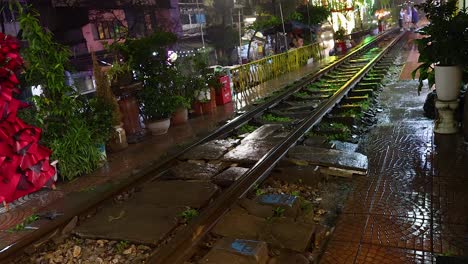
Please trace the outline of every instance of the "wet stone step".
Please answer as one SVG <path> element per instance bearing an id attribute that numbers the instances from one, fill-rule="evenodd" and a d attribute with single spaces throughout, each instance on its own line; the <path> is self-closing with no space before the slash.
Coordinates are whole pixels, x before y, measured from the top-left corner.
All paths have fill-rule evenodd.
<path id="1" fill-rule="evenodd" d="M 309 87 L 306 91 L 308 92 L 306 93 L 315 94 L 325 94 L 329 95 L 334 93 L 337 90 L 335 89 L 318 89 L 310 88 L 309 90 Z"/>
<path id="2" fill-rule="evenodd" d="M 389 66 L 387 65 L 382 65 L 378 64 L 374 66 L 373 69 L 374 70 L 378 71 L 382 71 L 387 72 L 389 68 Z"/>
<path id="3" fill-rule="evenodd" d="M 379 79 L 383 79 L 385 76 L 385 74 L 369 73 L 366 75 L 366 77 Z"/>
<path id="4" fill-rule="evenodd" d="M 235 139 L 224 139 L 220 140 L 214 140 L 198 146 L 183 154 L 179 159 L 186 160 L 216 160 L 223 156 L 228 150 L 239 143 L 239 140 Z"/>
<path id="5" fill-rule="evenodd" d="M 333 143 L 335 145 L 335 149 L 346 152 L 351 153 L 352 153 L 356 152 L 358 148 L 358 144 L 354 144 L 352 143 L 335 140 L 334 140 L 330 142 Z"/>
<path id="6" fill-rule="evenodd" d="M 262 241 L 248 240 L 232 238 L 221 238 L 213 247 L 198 263 L 209 264 L 231 263 L 236 264 L 266 264 L 269 258 L 269 254 L 268 247 L 266 243 Z"/>
<path id="7" fill-rule="evenodd" d="M 323 178 L 319 171 L 319 166 L 294 166 L 290 166 L 278 167 L 274 169 L 271 175 L 272 179 L 277 179 L 282 181 L 294 184 L 299 184 L 297 183 L 313 186 L 317 185 L 321 180 Z"/>
<path id="8" fill-rule="evenodd" d="M 359 70 L 360 69 L 338 69 L 338 73 L 341 74 L 354 76 Z"/>
<path id="9" fill-rule="evenodd" d="M 309 112 L 313 110 L 318 107 L 319 104 L 318 103 L 314 103 L 312 104 L 307 104 L 295 106 L 291 106 L 283 107 L 279 108 L 278 111 L 287 112 L 296 112 L 305 111 Z"/>
<path id="10" fill-rule="evenodd" d="M 273 217 L 268 220 L 256 216 L 250 215 L 244 210 L 236 209 L 232 209 L 217 223 L 212 232 L 217 235 L 234 238 L 252 240 L 257 240 L 264 241 L 273 246 L 281 248 L 286 248 L 302 252 L 308 249 L 314 236 L 316 228 L 314 224 L 302 222 L 297 222 L 289 218 L 281 217 Z"/>
<path id="11" fill-rule="evenodd" d="M 308 110 L 310 111 L 305 110 L 299 111 L 293 111 L 275 110 L 271 110 L 272 113 L 279 116 L 289 117 L 295 119 L 302 119 L 310 115 L 313 109 Z"/>
<path id="12" fill-rule="evenodd" d="M 288 100 L 283 103 L 292 107 L 303 107 L 307 108 L 311 107 L 316 108 L 321 103 L 319 100 L 315 100 L 299 101 L 292 101 Z"/>
<path id="13" fill-rule="evenodd" d="M 216 161 L 206 163 L 204 162 L 195 161 L 193 162 L 182 162 L 177 165 L 173 167 L 169 170 L 169 178 L 178 179 L 183 179 L 187 180 L 191 179 L 196 180 L 203 180 L 208 181 L 212 179 L 216 175 L 226 168 L 227 168 L 228 164 L 222 162 Z"/>
<path id="14" fill-rule="evenodd" d="M 344 98 L 342 101 L 343 104 L 351 104 L 359 102 L 367 101 L 370 98 L 366 95 L 364 96 L 352 96 Z"/>
<path id="15" fill-rule="evenodd" d="M 293 97 L 297 100 L 324 100 L 330 97 L 332 95 L 330 94 L 315 93 L 313 94 L 309 94 L 305 96 L 306 95 L 293 95 Z"/>
<path id="16" fill-rule="evenodd" d="M 335 107 L 332 111 L 333 114 L 337 114 L 337 115 L 349 112 L 349 111 L 353 111 L 358 112 L 362 111 L 362 109 L 360 105 L 351 105 L 347 104 L 349 105 L 340 105 L 340 107 Z"/>
<path id="17" fill-rule="evenodd" d="M 175 228 L 178 222 L 177 216 L 185 210 L 185 207 L 175 207 L 163 208 L 149 204 L 126 203 L 106 207 L 93 217 L 88 219 L 74 230 L 75 234 L 83 238 L 102 239 L 122 241 L 127 241 L 135 243 L 155 245 Z"/>
<path id="18" fill-rule="evenodd" d="M 352 63 L 367 63 L 371 60 L 367 58 L 363 58 L 361 59 L 353 59 L 348 62 Z"/>
<path id="19" fill-rule="evenodd" d="M 368 164 L 367 156 L 359 153 L 348 153 L 340 150 L 328 149 L 304 146 L 296 146 L 289 150 L 287 155 L 289 159 L 299 160 L 310 165 L 316 165 L 328 167 L 332 167 L 357 171 L 363 172 L 367 172 Z"/>
<path id="20" fill-rule="evenodd" d="M 372 89 L 353 89 L 350 93 L 351 96 L 366 96 L 371 97 L 373 94 L 374 90 Z"/>
<path id="21" fill-rule="evenodd" d="M 328 141 L 327 137 L 314 135 L 315 136 L 309 136 L 305 139 L 303 144 L 307 146 L 317 147 L 328 148 L 333 148 L 333 147 Z"/>
<path id="22" fill-rule="evenodd" d="M 242 142 L 244 142 L 252 140 L 263 140 L 275 133 L 283 128 L 283 125 L 279 124 L 265 124 L 255 130 L 242 140 Z"/>
<path id="23" fill-rule="evenodd" d="M 324 78 L 329 79 L 349 79 L 355 75 L 356 74 L 348 74 L 344 73 L 340 74 L 334 73 L 332 74 L 331 74 L 324 76 Z"/>
<path id="24" fill-rule="evenodd" d="M 383 78 L 367 77 L 366 77 L 362 79 L 361 82 L 362 83 L 379 83 L 381 82 Z"/>
<path id="25" fill-rule="evenodd" d="M 329 116 L 325 119 L 331 122 L 341 123 L 350 126 L 355 125 L 359 122 L 358 117 L 356 114 L 349 114 L 343 115 L 345 114 L 338 115 L 334 114 Z"/>
<path id="26" fill-rule="evenodd" d="M 234 183 L 236 181 L 244 174 L 249 170 L 248 168 L 238 167 L 231 167 L 217 175 L 213 178 L 213 182 L 220 186 L 224 187 L 228 187 Z"/>
<path id="27" fill-rule="evenodd" d="M 357 87 L 359 89 L 369 89 L 378 90 L 380 87 L 380 83 L 376 82 L 360 82 Z"/>
<path id="28" fill-rule="evenodd" d="M 119 204 L 107 203 L 91 218 L 79 225 L 74 232 L 79 236 L 86 238 L 97 238 L 108 239 L 155 245 L 175 228 L 178 223 L 177 217 L 189 207 L 194 208 L 200 208 L 207 204 L 216 194 L 220 190 L 217 186 L 208 182 L 169 181 L 157 181 L 145 185 L 142 191 L 136 193 L 127 200 Z"/>
<path id="29" fill-rule="evenodd" d="M 142 204 L 148 203 L 160 207 L 181 207 L 188 206 L 192 208 L 200 208 L 207 204 L 210 199 L 219 192 L 220 188 L 211 182 L 193 181 L 188 181 L 171 180 L 167 181 L 157 181 L 146 184 L 142 190 L 133 194 L 132 201 Z"/>
<path id="30" fill-rule="evenodd" d="M 282 139 L 276 139 L 270 138 L 263 140 L 252 140 L 244 141 L 239 145 L 235 148 L 227 153 L 223 156 L 222 160 L 236 163 L 247 164 L 251 164 L 255 163 L 259 160 L 271 149 Z"/>

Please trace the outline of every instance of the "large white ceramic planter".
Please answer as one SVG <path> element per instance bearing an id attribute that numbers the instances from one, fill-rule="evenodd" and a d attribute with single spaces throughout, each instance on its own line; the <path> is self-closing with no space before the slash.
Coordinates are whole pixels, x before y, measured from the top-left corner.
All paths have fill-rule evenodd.
<path id="1" fill-rule="evenodd" d="M 435 79 L 437 98 L 442 101 L 452 101 L 457 100 L 460 94 L 460 89 L 462 78 L 462 71 L 461 67 L 457 66 L 435 66 Z"/>
<path id="2" fill-rule="evenodd" d="M 159 135 L 166 134 L 170 125 L 170 118 L 165 119 L 149 122 L 146 123 L 147 128 L 151 131 L 152 135 Z"/>

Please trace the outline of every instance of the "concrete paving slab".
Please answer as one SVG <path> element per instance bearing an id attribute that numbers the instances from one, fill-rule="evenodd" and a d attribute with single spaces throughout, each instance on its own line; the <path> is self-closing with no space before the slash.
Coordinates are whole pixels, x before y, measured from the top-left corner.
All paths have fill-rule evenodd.
<path id="1" fill-rule="evenodd" d="M 177 207 L 163 208 L 149 204 L 141 204 L 133 202 L 120 205 L 108 206 L 101 210 L 93 217 L 89 219 L 75 229 L 74 233 L 79 236 L 85 238 L 99 238 L 155 245 L 178 225 L 177 215 L 184 211 L 185 207 Z M 152 222 L 147 220 L 152 218 Z"/>
<path id="2" fill-rule="evenodd" d="M 181 162 L 180 164 L 174 167 L 169 170 L 170 174 L 176 179 L 187 179 L 200 180 L 204 180 L 208 181 L 217 174 L 227 167 L 227 164 L 220 162 L 201 163 Z"/>
<path id="3" fill-rule="evenodd" d="M 338 150 L 321 148 L 304 146 L 296 146 L 289 150 L 288 155 L 288 159 L 298 160 L 302 161 L 311 165 L 316 165 L 346 169 L 357 171 L 367 171 L 368 165 L 368 160 L 366 156 L 362 154 L 358 153 L 349 153 L 342 151 Z"/>
<path id="4" fill-rule="evenodd" d="M 299 198 L 293 195 L 281 194 L 265 194 L 258 196 L 255 200 L 261 205 L 266 205 L 271 207 L 271 210 L 276 210 L 277 208 L 281 208 L 284 210 L 283 215 L 288 216 L 295 218 L 298 214 L 300 210 Z"/>
<path id="5" fill-rule="evenodd" d="M 275 140 L 265 140 L 257 141 L 249 140 L 242 143 L 238 146 L 223 156 L 222 160 L 225 161 L 234 162 L 238 163 L 251 164 L 255 163 L 259 160 L 271 149 L 275 146 Z"/>
<path id="6" fill-rule="evenodd" d="M 158 181 L 151 183 L 145 185 L 142 191 L 135 193 L 132 199 L 139 204 L 147 203 L 159 207 L 181 207 L 188 206 L 194 208 L 200 208 L 207 204 L 212 197 L 219 191 L 219 187 L 210 182 L 200 181 L 183 181 L 175 180 L 173 181 Z"/>
<path id="7" fill-rule="evenodd" d="M 213 178 L 214 183 L 215 183 L 223 187 L 227 187 L 229 186 L 239 179 L 243 174 L 249 170 L 248 168 L 236 167 L 231 167 L 217 175 Z"/>
<path id="8" fill-rule="evenodd" d="M 335 145 L 335 149 L 346 152 L 351 153 L 357 152 L 356 151 L 358 147 L 358 144 L 354 144 L 349 142 L 345 142 L 336 140 L 330 141 Z"/>
<path id="9" fill-rule="evenodd" d="M 314 236 L 315 232 L 315 225 L 313 224 L 301 222 L 297 222 L 292 219 L 288 218 L 273 218 L 273 220 L 267 224 L 263 230 L 261 231 L 259 239 L 267 242 L 277 247 L 291 249 L 299 252 L 303 252 L 307 250 L 310 246 Z"/>
<path id="10" fill-rule="evenodd" d="M 217 160 L 225 154 L 228 150 L 234 146 L 239 143 L 239 140 L 233 139 L 225 139 L 221 140 L 214 140 L 201 145 L 196 147 L 182 155 L 180 159 L 185 160 Z"/>
<path id="11" fill-rule="evenodd" d="M 309 247 L 315 232 L 315 225 L 313 224 L 301 222 L 297 222 L 289 218 L 275 217 L 267 221 L 263 218 L 257 217 L 238 210 L 231 210 L 220 220 L 213 230 L 214 234 L 233 238 L 255 240 L 259 240 L 264 241 L 276 247 L 292 249 L 300 252 L 304 251 Z"/>
<path id="12" fill-rule="evenodd" d="M 265 124 L 255 130 L 242 140 L 242 143 L 253 140 L 264 140 L 266 139 L 274 133 L 284 127 L 280 124 Z"/>
<path id="13" fill-rule="evenodd" d="M 258 240 L 259 236 L 259 232 L 263 229 L 267 221 L 263 218 L 248 214 L 239 210 L 230 210 L 227 214 L 223 216 L 221 220 L 215 226 L 212 231 L 214 234 L 219 235 L 226 237 L 251 240 Z"/>
<path id="14" fill-rule="evenodd" d="M 304 141 L 304 145 L 312 147 L 331 148 L 335 147 L 334 146 L 334 145 L 329 143 L 327 137 L 314 135 L 315 136 L 310 136 Z"/>
<path id="15" fill-rule="evenodd" d="M 268 248 L 266 243 L 262 241 L 247 240 L 228 238 L 223 238 L 218 241 L 210 251 L 199 263 L 210 264 L 228 263 L 241 264 L 266 264 L 269 258 L 268 253 Z"/>

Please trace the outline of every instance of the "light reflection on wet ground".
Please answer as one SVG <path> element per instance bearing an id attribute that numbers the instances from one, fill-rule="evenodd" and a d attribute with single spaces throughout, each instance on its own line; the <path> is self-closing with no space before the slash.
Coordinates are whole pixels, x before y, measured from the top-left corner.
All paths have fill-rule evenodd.
<path id="1" fill-rule="evenodd" d="M 387 86 L 380 97 L 384 111 L 380 114 L 379 123 L 369 134 L 359 148 L 369 157 L 369 176 L 354 179 L 355 189 L 346 204 L 321 263 L 435 263 L 436 255 L 468 255 L 468 162 L 468 152 L 464 150 L 461 135 L 434 137 L 432 120 L 424 118 L 422 108 L 426 95 L 417 96 L 416 81 L 398 81 L 397 83 Z"/>

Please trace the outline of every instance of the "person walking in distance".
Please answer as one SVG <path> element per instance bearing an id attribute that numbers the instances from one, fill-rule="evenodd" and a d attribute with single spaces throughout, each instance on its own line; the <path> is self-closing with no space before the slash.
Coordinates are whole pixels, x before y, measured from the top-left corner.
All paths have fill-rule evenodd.
<path id="1" fill-rule="evenodd" d="M 413 29 L 415 29 L 415 31 L 418 27 L 419 18 L 417 9 L 413 6 L 411 8 L 412 13 L 411 11 L 411 20 Z"/>
<path id="2" fill-rule="evenodd" d="M 404 19 L 405 11 L 402 7 L 400 10 L 399 17 L 399 23 L 400 31 L 403 31 L 404 29 Z"/>

